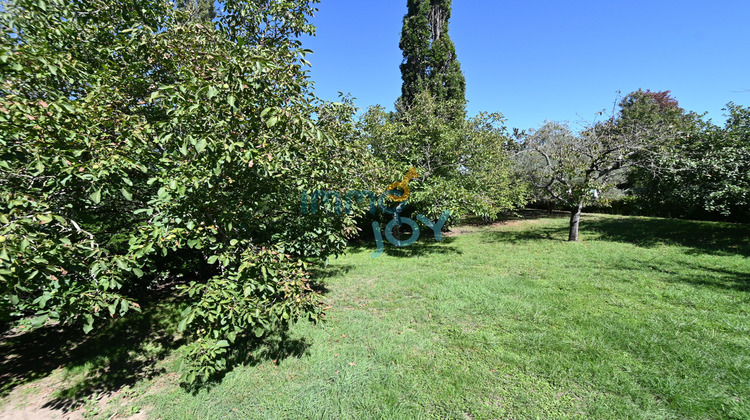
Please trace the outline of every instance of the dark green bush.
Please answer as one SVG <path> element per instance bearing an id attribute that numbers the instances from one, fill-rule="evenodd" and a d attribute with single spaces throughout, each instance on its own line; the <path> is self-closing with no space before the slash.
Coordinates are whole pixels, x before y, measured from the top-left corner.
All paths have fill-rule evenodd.
<path id="1" fill-rule="evenodd" d="M 96 319 L 121 316 L 138 307 L 138 293 L 177 282 L 190 302 L 179 325 L 189 342 L 187 381 L 206 378 L 225 367 L 225 351 L 238 337 L 267 335 L 299 318 L 321 319 L 321 297 L 310 288 L 307 264 L 341 252 L 353 227 L 351 218 L 324 208 L 315 215 L 299 216 L 300 191 L 340 189 L 342 180 L 351 179 L 364 152 L 346 136 L 354 109 L 348 104 L 321 104 L 311 93 L 298 36 L 313 30 L 306 20 L 312 9 L 309 2 L 225 2 L 214 27 L 194 20 L 162 0 L 139 0 L 87 2 L 19 0 L 8 3 L 0 21 L 3 30 L 0 54 L 0 264 L 0 312 L 6 320 L 33 315 L 38 326 L 49 319 L 81 324 L 86 333 L 97 326 Z"/>

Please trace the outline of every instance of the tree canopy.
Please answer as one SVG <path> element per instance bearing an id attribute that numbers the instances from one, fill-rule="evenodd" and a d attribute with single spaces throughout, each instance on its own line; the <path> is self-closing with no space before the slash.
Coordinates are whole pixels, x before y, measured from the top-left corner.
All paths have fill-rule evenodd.
<path id="1" fill-rule="evenodd" d="M 0 314 L 4 320 L 33 315 L 37 326 L 49 320 L 78 324 L 87 332 L 106 320 L 139 309 L 139 298 L 150 290 L 176 284 L 188 302 L 178 326 L 188 340 L 186 382 L 205 379 L 227 366 L 231 344 L 274 333 L 298 318 L 320 319 L 323 315 L 321 299 L 311 287 L 307 264 L 341 252 L 353 230 L 353 219 L 328 209 L 303 217 L 299 216 L 300 191 L 341 188 L 336 180 L 352 178 L 363 151 L 341 134 L 350 131 L 353 108 L 347 104 L 326 104 L 313 97 L 305 70 L 306 62 L 297 35 L 313 30 L 306 20 L 313 10 L 311 3 L 224 2 L 215 26 L 192 18 L 190 12 L 161 0 L 104 1 L 96 4 L 62 1 L 15 0 L 0 18 L 3 31 L 0 52 L 0 174 Z"/>
<path id="2" fill-rule="evenodd" d="M 465 115 L 465 80 L 456 56 L 455 48 L 448 32 L 448 23 L 451 13 L 451 0 L 407 0 L 408 11 L 403 20 L 403 27 L 399 46 L 403 54 L 403 61 L 400 67 L 403 81 L 402 92 L 397 104 L 398 109 L 408 109 L 413 106 L 418 95 L 423 91 L 429 92 L 437 101 L 448 104 L 445 117 L 454 120 L 463 119 Z"/>

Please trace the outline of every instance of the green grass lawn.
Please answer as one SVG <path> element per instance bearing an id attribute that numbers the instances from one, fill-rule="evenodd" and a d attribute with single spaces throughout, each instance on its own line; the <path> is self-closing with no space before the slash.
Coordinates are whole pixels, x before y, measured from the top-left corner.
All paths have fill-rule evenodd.
<path id="1" fill-rule="evenodd" d="M 468 227 L 436 244 L 423 237 L 413 247 L 398 249 L 388 245 L 382 257 L 371 259 L 374 243 L 353 248 L 349 255 L 333 261 L 321 275 L 330 309 L 325 324 L 298 323 L 283 342 L 254 350 L 257 362 L 234 368 L 220 382 L 194 393 L 178 387 L 179 366 L 172 355 L 155 362 L 158 373 L 133 381 L 130 411 L 143 410 L 149 418 L 393 418 L 445 418 L 468 419 L 513 418 L 750 418 L 750 226 L 585 214 L 581 227 L 581 243 L 567 243 L 566 218 L 528 220 L 490 227 Z"/>

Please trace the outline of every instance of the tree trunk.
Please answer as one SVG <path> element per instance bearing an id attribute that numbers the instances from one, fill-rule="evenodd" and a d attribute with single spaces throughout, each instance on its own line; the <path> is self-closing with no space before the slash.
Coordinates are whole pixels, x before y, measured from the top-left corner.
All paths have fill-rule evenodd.
<path id="1" fill-rule="evenodd" d="M 570 224 L 569 237 L 568 241 L 578 241 L 578 234 L 580 218 L 582 210 L 583 205 L 578 203 L 578 206 L 573 208 L 571 212 Z"/>

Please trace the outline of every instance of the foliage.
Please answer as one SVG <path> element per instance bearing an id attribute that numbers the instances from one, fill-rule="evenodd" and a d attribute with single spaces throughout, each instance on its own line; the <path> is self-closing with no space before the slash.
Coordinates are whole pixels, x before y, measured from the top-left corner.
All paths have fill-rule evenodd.
<path id="1" fill-rule="evenodd" d="M 465 80 L 456 57 L 455 47 L 448 34 L 448 23 L 451 13 L 451 0 L 408 0 L 407 5 L 408 11 L 404 18 L 400 44 L 403 55 L 403 62 L 400 67 L 402 75 L 402 93 L 396 106 L 401 110 L 412 108 L 420 92 L 426 91 L 433 95 L 436 101 L 451 105 L 444 109 L 444 117 L 453 120 L 462 120 L 465 116 Z"/>
<path id="2" fill-rule="evenodd" d="M 190 17 L 192 19 L 198 22 L 208 25 L 212 25 L 212 21 L 216 16 L 216 11 L 213 0 L 178 0 L 176 4 L 177 7 L 184 10 Z"/>
<path id="3" fill-rule="evenodd" d="M 321 319 L 321 298 L 310 288 L 306 262 L 341 253 L 354 224 L 350 218 L 327 209 L 299 218 L 299 192 L 339 187 L 338 180 L 353 177 L 365 152 L 346 138 L 328 134 L 351 131 L 352 104 L 321 104 L 312 96 L 304 68 L 306 52 L 295 37 L 313 31 L 306 19 L 313 10 L 309 2 L 224 2 L 214 30 L 161 0 L 110 1 L 93 4 L 61 1 L 17 0 L 8 5 L 2 19 L 0 131 L 0 312 L 7 318 L 35 315 L 37 326 L 49 319 L 80 323 L 87 332 L 94 328 L 96 319 L 124 315 L 138 305 L 139 292 L 179 282 L 190 302 L 179 325 L 190 342 L 185 380 L 205 379 L 226 365 L 226 349 L 241 336 L 266 336 L 298 318 Z"/>
<path id="4" fill-rule="evenodd" d="M 529 133 L 523 141 L 523 151 L 517 155 L 516 160 L 518 171 L 526 176 L 532 185 L 569 209 L 571 213 L 569 241 L 577 241 L 580 213 L 585 205 L 599 201 L 610 199 L 621 193 L 616 186 L 624 182 L 627 169 L 636 165 L 653 170 L 658 163 L 672 159 L 668 146 L 677 132 L 677 128 L 666 118 L 645 119 L 642 112 L 640 108 L 630 108 L 626 104 L 618 115 L 614 115 L 603 121 L 591 123 L 578 134 L 573 133 L 566 124 L 547 122 L 538 129 Z"/>
<path id="5" fill-rule="evenodd" d="M 744 216 L 747 222 L 750 213 L 747 209 L 750 204 L 750 108 L 728 103 L 726 110 L 728 111 L 727 120 L 722 128 L 714 127 L 706 134 L 705 141 L 698 143 L 691 160 L 695 168 L 696 182 L 700 185 L 703 198 L 702 203 L 705 210 L 719 213 L 726 216 L 732 214 Z"/>
<path id="6" fill-rule="evenodd" d="M 448 22 L 451 11 L 451 0 L 408 0 L 408 13 L 404 18 L 400 45 L 404 59 L 400 67 L 403 81 L 402 94 L 396 104 L 397 113 L 388 113 L 380 106 L 370 108 L 361 119 L 359 129 L 374 158 L 371 164 L 378 185 L 388 185 L 402 177 L 411 167 L 415 167 L 419 175 L 410 186 L 411 194 L 402 214 L 418 212 L 436 220 L 446 210 L 451 210 L 452 217 L 448 225 L 456 223 L 462 216 L 470 213 L 489 219 L 493 218 L 501 211 L 517 207 L 525 200 L 525 188 L 512 177 L 507 147 L 508 142 L 502 115 L 483 113 L 467 121 L 465 110 L 465 81 L 456 57 L 455 48 L 448 34 Z"/>
<path id="7" fill-rule="evenodd" d="M 727 105 L 727 120 L 723 128 L 703 120 L 703 116 L 678 108 L 675 100 L 660 91 L 655 99 L 646 92 L 632 92 L 623 102 L 622 115 L 651 125 L 656 121 L 667 121 L 676 128 L 677 135 L 664 147 L 668 150 L 650 165 L 638 165 L 629 172 L 627 186 L 633 197 L 632 203 L 638 212 L 646 214 L 680 217 L 709 218 L 730 218 L 741 220 L 749 215 L 746 210 L 750 183 L 750 145 L 748 138 L 748 109 L 731 103 Z M 670 105 L 662 106 L 663 101 Z"/>
<path id="8" fill-rule="evenodd" d="M 362 116 L 360 128 L 376 160 L 390 170 L 382 183 L 387 186 L 391 180 L 399 179 L 411 166 L 417 169 L 418 177 L 410 183 L 411 194 L 406 212 L 415 211 L 437 220 L 446 208 L 452 211 L 452 224 L 468 213 L 490 218 L 495 217 L 498 212 L 513 208 L 521 204 L 525 198 L 523 187 L 512 176 L 510 161 L 504 145 L 508 142 L 501 114 L 481 114 L 469 120 L 447 121 L 441 116 L 456 104 L 436 101 L 428 92 L 421 92 L 415 99 L 413 106 L 408 112 L 400 114 L 386 113 L 382 107 L 372 107 Z"/>

